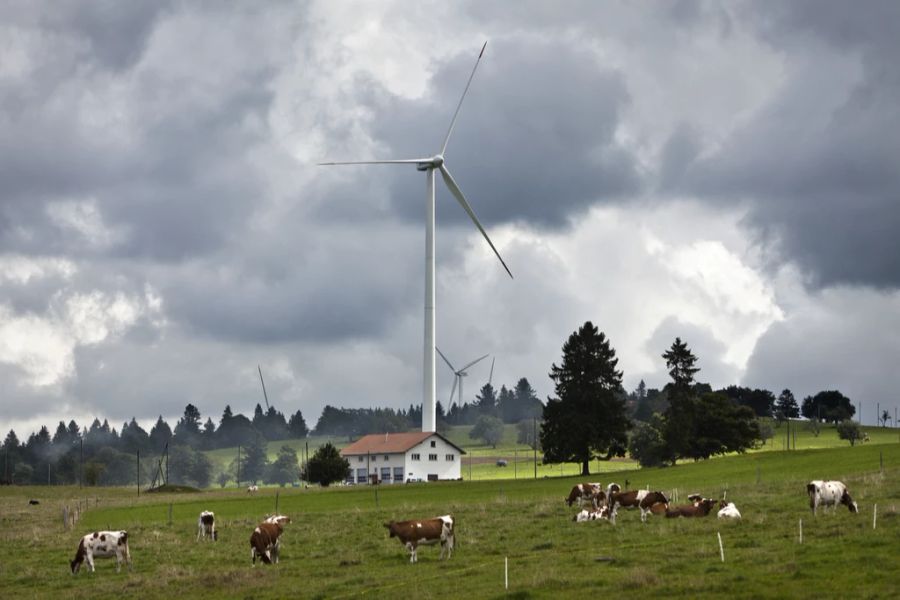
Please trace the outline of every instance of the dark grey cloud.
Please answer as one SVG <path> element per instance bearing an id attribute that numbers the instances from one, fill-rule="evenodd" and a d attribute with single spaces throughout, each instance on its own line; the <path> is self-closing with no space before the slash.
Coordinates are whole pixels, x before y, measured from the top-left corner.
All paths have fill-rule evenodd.
<path id="1" fill-rule="evenodd" d="M 486 225 L 520 220 L 551 227 L 565 226 L 573 216 L 596 204 L 618 200 L 638 192 L 640 185 L 635 157 L 615 139 L 616 128 L 629 99 L 623 75 L 599 63 L 593 55 L 571 44 L 523 38 L 509 38 L 490 43 L 462 108 L 446 154 L 448 168 Z M 373 133 L 394 158 L 429 156 L 438 152 L 479 48 L 438 65 L 424 98 L 409 99 L 386 97 L 373 120 Z M 424 175 L 412 183 L 392 186 L 397 210 L 409 218 L 421 219 Z M 445 221 L 458 222 L 468 219 L 461 210 L 442 201 L 440 210 Z M 439 180 L 439 193 L 456 205 L 445 190 Z M 416 173 L 410 168 L 406 179 L 416 179 Z"/>
<path id="2" fill-rule="evenodd" d="M 698 141 L 680 129 L 668 142 L 661 167 L 663 189 L 699 194 L 713 202 L 737 202 L 748 206 L 747 223 L 765 241 L 776 244 L 781 259 L 798 263 L 815 286 L 846 284 L 893 288 L 900 286 L 900 243 L 895 232 L 900 228 L 900 133 L 900 68 L 895 58 L 900 52 L 900 43 L 888 24 L 898 22 L 898 5 L 893 2 L 866 2 L 863 7 L 841 3 L 791 3 L 772 5 L 750 4 L 748 8 L 764 39 L 785 58 L 787 79 L 764 107 L 729 136 L 714 153 L 697 156 Z M 856 71 L 840 60 L 850 63 L 857 57 L 860 67 Z"/>

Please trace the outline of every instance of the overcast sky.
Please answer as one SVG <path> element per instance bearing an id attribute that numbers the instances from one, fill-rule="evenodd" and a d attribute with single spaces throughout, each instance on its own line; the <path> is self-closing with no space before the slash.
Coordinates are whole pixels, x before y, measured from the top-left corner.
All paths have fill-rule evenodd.
<path id="1" fill-rule="evenodd" d="M 423 157 L 437 152 L 482 43 L 489 42 L 446 153 L 447 163 L 516 279 L 511 280 L 441 181 L 437 186 L 437 344 L 458 365 L 488 353 L 495 357 L 494 386 L 527 377 L 543 399 L 553 393 L 548 373 L 568 335 L 589 319 L 611 338 L 628 389 L 667 383 L 663 353 L 679 335 L 699 358 L 701 381 L 793 391 L 798 400 L 824 389 L 838 389 L 863 406 L 864 422 L 874 421 L 876 402 L 893 412 L 900 398 L 900 72 L 900 2 L 703 2 L 271 2 L 259 3 L 6 0 L 0 4 L 0 429 L 25 437 L 40 424 L 108 418 L 115 427 L 133 416 L 147 426 L 161 414 L 174 424 L 189 401 L 217 422 L 225 405 L 248 414 L 262 398 L 256 368 L 262 366 L 270 399 L 285 415 L 300 409 L 313 427 L 324 405 L 405 407 L 421 402 L 424 280 L 424 175 L 409 166 L 319 167 L 317 161 Z M 489 377 L 490 359 L 472 369 L 465 388 L 469 401 Z M 438 363 L 438 398 L 446 404 L 453 377 Z"/>

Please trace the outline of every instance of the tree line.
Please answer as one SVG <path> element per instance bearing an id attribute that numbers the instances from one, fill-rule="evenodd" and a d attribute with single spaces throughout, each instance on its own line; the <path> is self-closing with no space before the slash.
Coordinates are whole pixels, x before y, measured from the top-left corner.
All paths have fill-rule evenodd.
<path id="1" fill-rule="evenodd" d="M 545 463 L 576 462 L 582 464 L 582 475 L 588 475 L 591 460 L 609 460 L 629 454 L 644 466 L 671 465 L 682 459 L 705 459 L 718 454 L 741 452 L 760 445 L 773 435 L 767 417 L 780 421 L 803 416 L 816 424 L 821 420 L 837 423 L 841 438 L 854 440 L 848 420 L 856 413 L 851 400 L 836 390 L 824 391 L 804 399 L 800 407 L 791 391 L 785 388 L 777 398 L 771 391 L 731 385 L 718 390 L 696 380 L 698 359 L 679 337 L 662 354 L 671 380 L 661 389 L 648 389 L 642 380 L 631 394 L 624 391 L 615 351 L 606 335 L 590 322 L 585 322 L 563 345 L 563 357 L 560 365 L 553 364 L 549 376 L 554 383 L 555 397 L 550 397 L 543 411 L 539 442 L 543 450 Z M 528 424 L 520 428 L 520 442 L 527 436 Z"/>

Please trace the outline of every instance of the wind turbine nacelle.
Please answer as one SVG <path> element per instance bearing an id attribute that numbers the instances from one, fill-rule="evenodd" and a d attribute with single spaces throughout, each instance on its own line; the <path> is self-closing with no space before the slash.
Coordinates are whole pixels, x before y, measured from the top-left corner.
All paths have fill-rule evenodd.
<path id="1" fill-rule="evenodd" d="M 430 163 L 418 163 L 416 167 L 418 171 L 420 171 L 424 172 L 433 169 L 434 167 L 435 166 Z"/>

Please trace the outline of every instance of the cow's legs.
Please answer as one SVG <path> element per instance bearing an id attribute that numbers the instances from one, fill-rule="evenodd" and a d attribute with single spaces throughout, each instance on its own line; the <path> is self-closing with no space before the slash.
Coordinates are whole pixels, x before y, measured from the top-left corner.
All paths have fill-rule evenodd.
<path id="1" fill-rule="evenodd" d="M 88 552 L 86 556 L 86 559 L 92 573 L 96 571 L 95 570 L 93 558 L 92 553 Z"/>

